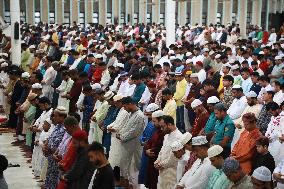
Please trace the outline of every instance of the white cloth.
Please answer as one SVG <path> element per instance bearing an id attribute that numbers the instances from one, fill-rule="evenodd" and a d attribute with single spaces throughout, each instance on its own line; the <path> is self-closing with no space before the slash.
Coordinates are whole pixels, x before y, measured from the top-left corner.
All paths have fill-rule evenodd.
<path id="1" fill-rule="evenodd" d="M 135 87 L 134 87 L 133 91 L 131 95 L 128 95 L 130 86 L 129 81 L 129 79 L 126 80 L 121 82 L 120 86 L 119 86 L 117 94 L 120 94 L 125 97 L 127 96 L 131 96 L 133 94 Z M 137 85 L 133 85 L 135 86 Z"/>
<path id="2" fill-rule="evenodd" d="M 160 170 L 159 173 L 157 189 L 173 188 L 177 182 L 176 177 L 177 179 L 177 168 L 178 160 L 174 155 L 172 152 L 171 147 L 170 147 L 173 142 L 178 140 L 182 137 L 182 133 L 177 129 L 176 130 L 164 136 L 164 137 L 163 145 L 160 151 L 157 159 L 154 163 L 158 163 L 165 169 Z"/>
<path id="3" fill-rule="evenodd" d="M 206 73 L 204 69 L 202 69 L 196 74 L 198 74 L 198 78 L 201 83 L 206 79 Z"/>
<path id="4" fill-rule="evenodd" d="M 96 125 L 96 123 L 95 122 L 91 120 L 90 127 L 88 135 L 88 141 L 90 145 L 92 142 L 94 142 L 94 136 Z M 98 110 L 102 103 L 101 101 L 97 100 L 94 106 L 93 112 L 94 110 L 94 112 Z"/>
<path id="5" fill-rule="evenodd" d="M 276 93 L 275 94 L 273 98 L 273 101 L 276 102 L 280 107 L 280 105 L 284 100 L 284 94 L 282 90 L 281 90 Z"/>
<path id="6" fill-rule="evenodd" d="M 60 85 L 57 89 L 59 91 L 58 106 L 62 106 L 66 108 L 67 112 L 69 112 L 69 106 L 70 100 L 66 98 L 61 97 L 63 96 L 70 92 L 71 89 L 74 83 L 74 82 L 70 77 L 67 81 L 63 80 L 62 81 Z"/>
<path id="7" fill-rule="evenodd" d="M 115 129 L 115 132 L 111 133 L 111 144 L 109 154 L 109 161 L 111 166 L 113 167 L 118 166 L 118 167 L 120 166 L 121 148 L 121 142 L 116 137 L 116 133 L 120 133 L 119 132 L 123 127 L 125 122 L 126 123 L 128 121 L 129 117 L 130 114 L 123 108 L 121 108 L 114 122 L 107 126 L 107 128 L 111 128 Z"/>
<path id="8" fill-rule="evenodd" d="M 81 109 L 83 105 L 83 101 L 85 96 L 83 92 L 81 92 L 79 97 L 76 103 L 76 106 L 78 110 L 77 109 L 77 113 L 78 113 L 82 119 L 83 115 L 83 111 L 82 113 L 80 110 Z M 79 125 L 82 130 L 82 120 L 81 118 Z"/>
<path id="9" fill-rule="evenodd" d="M 57 74 L 57 70 L 56 72 L 52 66 L 48 68 L 43 76 L 43 80 L 41 80 L 45 83 L 41 85 L 43 86 L 42 90 L 43 96 L 44 96 L 50 99 L 51 100 L 52 100 L 53 88 L 51 86 L 52 83 L 55 79 Z"/>
<path id="10" fill-rule="evenodd" d="M 103 90 L 107 88 L 110 81 L 110 75 L 108 69 L 107 69 L 103 71 L 102 74 L 101 80 L 100 83 L 102 87 Z"/>
<path id="11" fill-rule="evenodd" d="M 178 160 L 177 171 L 177 181 L 178 183 L 181 179 L 185 171 L 185 166 L 186 166 L 190 156 L 190 152 L 186 150 L 184 155 L 181 157 L 182 158 Z"/>
<path id="12" fill-rule="evenodd" d="M 9 80 L 9 75 L 5 72 L 1 71 L 0 74 L 0 85 L 3 85 L 3 88 L 0 88 L 0 105 L 2 105 L 4 109 L 5 106 L 6 108 L 7 102 L 7 98 L 4 94 L 6 88 L 8 84 L 10 79 Z"/>
<path id="13" fill-rule="evenodd" d="M 275 33 L 271 33 L 268 39 L 269 42 L 273 44 L 274 43 L 276 43 L 277 38 L 277 34 Z"/>
<path id="14" fill-rule="evenodd" d="M 201 159 L 197 159 L 192 166 L 191 169 L 188 170 L 182 178 L 178 185 L 184 187 L 184 189 L 201 189 L 206 187 L 208 183 L 210 177 L 215 170 L 216 169 L 215 167 L 211 165 L 211 162 L 208 157 L 201 161 Z"/>
<path id="15" fill-rule="evenodd" d="M 269 84 L 265 87 L 262 87 L 261 90 L 258 95 L 258 99 L 262 100 L 263 95 L 266 91 L 268 89 L 274 88 Z"/>
<path id="16" fill-rule="evenodd" d="M 83 58 L 77 58 L 69 68 L 69 70 L 71 70 L 76 69 L 78 65 L 82 59 Z"/>
<path id="17" fill-rule="evenodd" d="M 166 56 L 161 57 L 159 61 L 156 63 L 162 66 L 163 68 L 163 64 L 166 62 L 170 64 L 170 68 L 172 65 L 169 59 L 168 58 L 167 54 Z"/>
<path id="18" fill-rule="evenodd" d="M 284 160 L 282 156 L 282 159 L 280 163 L 278 164 L 276 164 L 276 168 L 274 169 L 273 173 L 277 173 L 283 175 L 284 175 Z M 281 183 L 277 182 L 277 186 L 276 189 L 284 189 L 284 183 Z"/>
<path id="19" fill-rule="evenodd" d="M 143 104 L 143 112 L 144 112 L 150 100 L 151 96 L 151 94 L 148 87 L 146 85 L 146 87 L 143 93 L 142 94 L 141 99 L 140 97 L 139 103 Z"/>
<path id="20" fill-rule="evenodd" d="M 246 97 L 244 96 L 243 96 L 239 99 L 235 98 L 232 103 L 228 110 L 227 109 L 227 113 L 230 117 L 230 118 L 234 120 L 239 118 L 246 107 L 248 106 Z"/>

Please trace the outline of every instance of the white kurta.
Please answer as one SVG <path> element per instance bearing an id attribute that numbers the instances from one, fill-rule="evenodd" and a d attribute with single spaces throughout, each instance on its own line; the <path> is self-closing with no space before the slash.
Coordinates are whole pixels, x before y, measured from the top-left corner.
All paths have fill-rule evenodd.
<path id="1" fill-rule="evenodd" d="M 162 147 L 160 151 L 157 159 L 154 163 L 158 163 L 165 169 L 160 170 L 159 173 L 157 189 L 170 189 L 174 187 L 176 185 L 177 181 L 177 168 L 178 160 L 173 154 L 170 146 L 173 142 L 178 140 L 182 137 L 182 133 L 177 129 L 176 130 L 164 136 L 163 146 Z"/>
<path id="2" fill-rule="evenodd" d="M 77 113 L 79 114 L 81 118 L 80 123 L 79 125 L 82 130 L 82 124 L 83 112 L 79 110 L 83 107 L 83 101 L 85 96 L 83 92 L 82 91 L 77 101 L 76 105 L 77 109 Z"/>
<path id="3" fill-rule="evenodd" d="M 53 90 L 53 88 L 51 86 L 52 82 L 54 81 L 56 77 L 57 71 L 56 72 L 52 66 L 48 68 L 43 76 L 43 80 L 41 81 L 45 84 L 42 84 L 42 90 L 43 96 L 44 96 L 50 99 L 51 100 L 52 100 Z"/>
<path id="4" fill-rule="evenodd" d="M 185 171 L 185 166 L 186 166 L 190 156 L 190 152 L 186 150 L 184 155 L 181 157 L 182 158 L 178 160 L 177 171 L 177 181 L 178 183 L 181 179 Z"/>
<path id="5" fill-rule="evenodd" d="M 110 75 L 108 69 L 107 69 L 103 71 L 102 74 L 101 80 L 100 83 L 102 87 L 103 91 L 106 87 L 107 88 L 111 78 L 110 79 Z"/>
<path id="6" fill-rule="evenodd" d="M 190 170 L 188 170 L 182 178 L 178 185 L 184 187 L 184 189 L 202 189 L 206 187 L 208 183 L 210 177 L 215 170 L 216 169 L 215 167 L 211 165 L 211 162 L 208 157 L 201 161 L 201 159 L 197 159 L 192 166 Z"/>
<path id="7" fill-rule="evenodd" d="M 0 74 L 0 85 L 3 85 L 3 88 L 0 88 L 0 106 L 1 104 L 4 108 L 7 104 L 7 98 L 4 94 L 4 92 L 8 84 L 10 79 L 9 78 L 8 74 L 5 72 L 1 71 Z"/>
<path id="8" fill-rule="evenodd" d="M 88 141 L 90 145 L 94 140 L 94 136 L 96 124 L 94 121 L 91 121 L 90 126 L 88 137 Z M 94 112 L 97 111 L 100 106 L 101 106 L 102 102 L 98 100 L 96 102 L 93 110 Z"/>
<path id="9" fill-rule="evenodd" d="M 246 97 L 244 96 L 243 96 L 239 99 L 234 98 L 236 99 L 234 99 L 231 105 L 227 111 L 227 113 L 230 117 L 230 118 L 234 120 L 239 118 L 246 107 L 248 106 Z"/>
<path id="10" fill-rule="evenodd" d="M 124 126 L 127 121 L 128 121 L 129 117 L 130 114 L 123 108 L 121 108 L 114 122 L 107 126 L 107 128 L 111 128 L 115 129 L 115 132 L 111 133 L 111 144 L 109 153 L 109 157 L 108 161 L 109 161 L 112 167 L 118 166 L 119 167 L 120 167 L 121 147 L 121 141 L 116 138 L 116 134 L 120 132 L 120 131 Z"/>
<path id="11" fill-rule="evenodd" d="M 74 83 L 74 82 L 70 77 L 67 81 L 63 80 L 62 81 L 60 85 L 57 89 L 59 91 L 58 106 L 62 106 L 66 108 L 67 112 L 69 112 L 69 106 L 70 100 L 66 98 L 61 97 L 63 96 L 70 92 L 71 89 Z"/>

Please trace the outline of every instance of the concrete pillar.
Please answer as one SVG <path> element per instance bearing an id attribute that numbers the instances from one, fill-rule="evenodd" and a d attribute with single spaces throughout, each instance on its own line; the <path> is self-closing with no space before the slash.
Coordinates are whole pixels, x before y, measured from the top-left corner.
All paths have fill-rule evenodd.
<path id="1" fill-rule="evenodd" d="M 35 11 L 34 11 L 35 9 L 34 4 L 34 0 L 26 0 L 25 5 L 26 3 L 26 11 L 27 23 L 32 24 L 34 24 L 34 17 Z"/>
<path id="2" fill-rule="evenodd" d="M 208 0 L 208 4 L 207 19 L 207 25 L 209 25 L 211 23 L 216 24 L 217 22 L 217 18 L 218 4 L 218 0 Z"/>
<path id="3" fill-rule="evenodd" d="M 129 25 L 133 25 L 134 21 L 133 17 L 134 13 L 134 1 L 132 0 L 126 0 L 125 4 L 126 8 L 126 16 L 125 14 L 126 19 L 126 23 L 131 24 Z"/>
<path id="4" fill-rule="evenodd" d="M 1 6 L 0 11 L 0 18 L 1 16 L 4 20 L 5 7 L 4 4 L 5 6 L 4 0 L 0 0 L 0 8 Z"/>
<path id="5" fill-rule="evenodd" d="M 284 11 L 284 0 L 280 0 L 280 6 L 279 4 L 280 12 L 281 13 L 283 13 Z"/>
<path id="6" fill-rule="evenodd" d="M 182 2 L 178 2 L 178 21 L 179 25 L 184 26 L 186 24 L 187 10 L 187 2 L 185 1 L 180 1 Z"/>
<path id="7" fill-rule="evenodd" d="M 103 25 L 104 26 L 106 25 L 107 15 L 107 4 L 106 0 L 99 0 L 99 24 Z"/>
<path id="8" fill-rule="evenodd" d="M 271 0 L 269 1 L 270 3 L 270 13 L 275 14 L 276 14 L 277 8 L 278 4 L 277 6 L 277 1 L 275 0 Z"/>
<path id="9" fill-rule="evenodd" d="M 63 24 L 64 20 L 64 0 L 55 0 L 55 23 L 59 24 L 59 25 Z"/>
<path id="10" fill-rule="evenodd" d="M 112 17 L 112 23 L 119 24 L 120 24 L 121 12 L 121 0 L 112 0 L 112 14 L 113 12 Z"/>
<path id="11" fill-rule="evenodd" d="M 246 36 L 246 32 L 247 20 L 247 0 L 238 0 L 238 16 L 237 23 L 239 23 L 240 29 L 240 35 L 244 37 Z"/>
<path id="12" fill-rule="evenodd" d="M 252 6 L 252 23 L 250 24 L 255 25 L 256 25 L 260 26 L 261 24 L 261 20 L 262 0 L 254 0 Z"/>
<path id="13" fill-rule="evenodd" d="M 40 7 L 41 13 L 40 11 L 41 17 L 41 21 L 45 23 L 49 23 L 49 0 L 41 0 L 40 3 Z"/>
<path id="14" fill-rule="evenodd" d="M 11 24 L 11 36 L 14 36 L 14 26 L 15 22 L 18 22 L 20 25 L 20 4 L 19 0 L 10 0 L 10 4 L 13 6 L 10 6 Z M 14 37 L 11 37 L 11 45 L 12 59 L 12 64 L 16 65 L 20 65 L 21 63 L 21 36 L 18 37 L 20 38 L 16 40 L 15 41 Z M 19 34 L 20 36 L 20 27 L 18 28 L 19 30 Z"/>
<path id="15" fill-rule="evenodd" d="M 232 23 L 232 18 L 233 0 L 223 0 L 223 7 L 222 22 L 223 25 L 227 25 L 227 23 Z"/>
<path id="16" fill-rule="evenodd" d="M 166 3 L 165 12 L 165 17 L 166 35 L 166 46 L 169 47 L 170 45 L 175 43 L 175 14 L 176 16 L 175 12 L 176 2 L 172 0 L 166 0 L 165 3 Z"/>
<path id="17" fill-rule="evenodd" d="M 266 20 L 265 24 L 266 22 L 265 26 L 267 26 L 265 28 L 268 32 L 269 20 L 270 7 L 270 3 L 269 0 L 267 0 L 267 5 L 266 16 L 265 20 L 266 18 Z"/>
<path id="18" fill-rule="evenodd" d="M 139 0 L 139 18 L 138 16 L 139 20 L 139 23 L 143 23 L 146 24 L 147 22 L 147 0 Z"/>
<path id="19" fill-rule="evenodd" d="M 152 8 L 152 22 L 155 23 L 159 23 L 160 21 L 160 0 L 153 0 L 152 3 L 153 1 Z"/>
<path id="20" fill-rule="evenodd" d="M 93 4 L 94 4 L 93 0 L 85 0 L 84 4 L 85 6 L 85 25 L 91 23 L 92 23 L 93 19 L 93 11 L 94 13 L 93 8 Z"/>
<path id="21" fill-rule="evenodd" d="M 191 1 L 191 22 L 190 20 L 191 25 L 195 25 L 197 23 L 200 25 L 202 25 L 202 12 L 203 4 L 203 0 L 198 0 L 200 1 Z"/>
<path id="22" fill-rule="evenodd" d="M 74 21 L 78 24 L 79 22 L 79 10 L 78 12 L 79 7 L 78 2 L 81 2 L 77 0 L 70 0 L 70 22 L 71 22 L 70 24 L 72 25 Z"/>

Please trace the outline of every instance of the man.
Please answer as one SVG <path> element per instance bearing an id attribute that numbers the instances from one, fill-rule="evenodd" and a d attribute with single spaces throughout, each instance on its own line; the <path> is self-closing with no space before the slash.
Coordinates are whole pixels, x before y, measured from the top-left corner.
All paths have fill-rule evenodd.
<path id="1" fill-rule="evenodd" d="M 152 113 L 152 119 L 154 126 L 156 129 L 151 138 L 145 143 L 144 148 L 145 153 L 148 158 L 148 162 L 146 167 L 146 171 L 145 186 L 150 189 L 156 189 L 157 187 L 158 180 L 159 170 L 155 169 L 154 164 L 162 147 L 164 138 L 164 134 L 159 123 L 164 115 L 163 111 L 162 110 L 158 110 Z"/>
<path id="2" fill-rule="evenodd" d="M 210 115 L 206 123 L 205 127 L 201 132 L 201 134 L 205 134 L 208 138 L 209 139 L 211 139 L 214 134 L 214 130 L 217 119 L 214 112 L 214 108 L 215 104 L 219 103 L 220 102 L 218 98 L 216 96 L 212 96 L 207 99 L 207 104 L 208 110 L 210 114 Z"/>
<path id="3" fill-rule="evenodd" d="M 67 99 L 71 100 L 70 101 L 69 109 L 69 113 L 75 113 L 76 111 L 76 102 L 77 102 L 82 91 L 82 85 L 85 80 L 86 80 L 87 76 L 88 75 L 84 72 L 79 75 L 78 71 L 74 69 L 69 71 L 69 74 L 71 78 L 74 82 L 70 91 L 66 95 Z"/>
<path id="4" fill-rule="evenodd" d="M 207 152 L 209 147 L 209 143 L 206 138 L 205 136 L 196 136 L 198 137 L 193 137 L 192 140 L 193 151 L 195 151 L 198 158 L 194 163 L 191 168 L 184 175 L 178 184 L 176 188 L 178 189 L 195 188 L 205 188 L 208 183 L 210 175 L 215 171 L 215 168 L 212 166 L 210 161 L 208 157 L 208 153 Z"/>
<path id="5" fill-rule="evenodd" d="M 284 101 L 284 97 L 283 88 L 284 85 L 282 86 L 279 81 L 274 81 L 273 84 L 273 86 L 275 90 L 274 89 L 275 94 L 273 98 L 273 101 L 277 103 L 279 105 Z"/>
<path id="6" fill-rule="evenodd" d="M 142 151 L 139 139 L 139 137 L 142 133 L 145 125 L 143 112 L 137 107 L 136 102 L 130 97 L 125 97 L 122 102 L 125 110 L 130 113 L 130 116 L 125 125 L 117 134 L 116 137 L 120 140 L 121 144 L 121 158 L 120 162 L 122 178 L 123 176 L 125 180 L 125 182 L 130 182 L 128 183 L 133 184 L 133 181 L 130 174 L 130 168 L 133 157 L 134 159 L 134 164 L 133 166 L 138 168 L 139 170 L 139 162 L 141 158 L 141 151 Z"/>
<path id="7" fill-rule="evenodd" d="M 52 62 L 52 59 L 52 58 L 47 56 L 44 60 L 45 60 L 45 66 L 46 70 L 43 76 L 43 79 L 41 83 L 43 87 L 42 91 L 44 96 L 52 100 L 52 96 L 53 92 L 51 84 L 55 80 L 57 72 L 55 71 L 54 67 L 55 67 L 60 63 L 56 61 L 55 62 Z M 51 61 L 52 63 L 51 65 Z"/>
<path id="8" fill-rule="evenodd" d="M 175 185 L 177 181 L 176 180 L 176 169 L 178 161 L 178 160 L 171 151 L 171 149 L 170 145 L 175 141 L 181 138 L 183 134 L 179 131 L 175 125 L 174 120 L 171 116 L 165 115 L 165 117 L 164 115 L 159 123 L 161 127 L 161 129 L 165 135 L 163 143 L 163 145 L 157 159 L 154 164 L 154 167 L 159 170 L 158 184 L 157 188 L 160 189 L 169 188 L 173 188 Z"/>
<path id="9" fill-rule="evenodd" d="M 241 69 L 241 73 L 242 79 L 241 86 L 245 95 L 246 94 L 250 91 L 251 86 L 253 85 L 250 75 L 250 70 L 247 68 L 243 68 Z"/>
<path id="10" fill-rule="evenodd" d="M 162 91 L 162 97 L 164 101 L 165 99 L 166 103 L 163 109 L 164 114 L 172 117 L 176 123 L 176 112 L 177 106 L 176 102 L 173 98 L 173 95 L 170 89 L 166 88 Z"/>
<path id="11" fill-rule="evenodd" d="M 245 129 L 241 134 L 239 139 L 235 145 L 234 144 L 231 154 L 232 158 L 233 157 L 240 162 L 240 165 L 244 173 L 249 174 L 251 174 L 253 165 L 252 163 L 256 154 L 256 142 L 258 138 L 262 135 L 258 128 L 256 127 L 256 123 L 257 119 L 253 113 L 245 113 L 242 118 Z"/>
<path id="12" fill-rule="evenodd" d="M 97 168 L 94 173 L 90 183 L 88 189 L 100 189 L 98 188 L 105 189 L 113 189 L 114 187 L 114 177 L 112 168 L 109 163 L 104 153 L 104 149 L 102 145 L 97 142 L 93 142 L 90 146 L 88 150 L 88 155 L 90 159 L 90 160 L 94 165 Z"/>
<path id="13" fill-rule="evenodd" d="M 243 92 L 243 90 L 241 86 L 239 85 L 234 85 L 232 89 L 232 95 L 235 99 L 233 101 L 231 105 L 227 111 L 228 114 L 232 120 L 234 120 L 240 117 L 245 108 L 246 108 L 247 104 L 247 100 Z"/>
<path id="14" fill-rule="evenodd" d="M 270 82 L 270 78 L 265 75 L 261 76 L 260 76 L 258 80 L 259 82 L 260 87 L 261 85 L 261 91 L 259 92 L 258 99 L 261 101 L 263 101 L 263 94 L 264 94 L 266 90 L 270 90 L 272 91 L 274 90 L 271 85 Z"/>
<path id="15" fill-rule="evenodd" d="M 284 66 L 283 62 L 282 61 L 282 57 L 280 56 L 276 56 L 275 59 L 275 64 L 272 70 L 271 74 L 268 75 L 268 77 L 272 80 L 270 81 L 275 81 L 281 78 L 282 74 L 281 73 L 282 69 Z"/>
<path id="16" fill-rule="evenodd" d="M 261 166 L 254 170 L 253 175 L 252 173 L 251 179 L 253 186 L 254 189 L 272 189 L 271 183 L 272 179 L 271 171 L 266 167 L 265 166 Z"/>
<path id="17" fill-rule="evenodd" d="M 234 81 L 234 79 L 231 75 L 227 75 L 223 77 L 223 82 L 224 90 L 223 94 L 220 99 L 223 104 L 224 104 L 226 108 L 229 108 L 231 105 L 234 99 L 233 95 L 232 94 L 232 89 Z"/>
<path id="18" fill-rule="evenodd" d="M 209 114 L 205 108 L 202 103 L 199 99 L 195 99 L 191 104 L 191 107 L 194 111 L 196 115 L 195 122 L 194 120 L 194 125 L 192 126 L 191 133 L 194 137 L 198 135 L 204 128 L 207 121 L 209 117 Z"/>
<path id="19" fill-rule="evenodd" d="M 223 147 L 223 151 L 224 157 L 228 157 L 230 155 L 231 151 L 231 145 L 235 131 L 235 127 L 233 122 L 232 120 L 227 113 L 227 109 L 225 107 L 222 103 L 219 103 L 214 106 L 214 112 L 217 119 L 217 120 L 214 131 L 215 132 L 213 140 L 213 144 L 217 144 Z"/>
<path id="20" fill-rule="evenodd" d="M 88 187 L 94 171 L 94 165 L 92 165 L 88 157 L 88 153 L 87 152 L 89 147 L 88 140 L 88 136 L 85 130 L 77 129 L 78 130 L 74 132 L 72 136 L 72 142 L 75 149 L 77 153 L 76 162 L 75 160 L 74 164 L 70 170 L 65 174 L 61 176 L 61 179 L 67 182 L 67 188 L 74 189 L 80 188 L 83 189 L 87 189 Z"/>
<path id="21" fill-rule="evenodd" d="M 137 105 L 140 100 L 146 88 L 146 85 L 142 82 L 140 74 L 138 74 L 136 73 L 132 75 L 131 78 L 132 81 L 136 86 L 132 95 L 133 100 L 134 100 Z"/>
<path id="22" fill-rule="evenodd" d="M 260 91 L 261 91 L 261 87 L 258 82 L 258 80 L 260 76 L 258 72 L 253 72 L 251 75 L 251 79 L 253 84 L 250 89 L 250 91 L 254 91 L 258 96 Z"/>
<path id="23" fill-rule="evenodd" d="M 224 159 L 222 155 L 223 149 L 222 147 L 218 145 L 214 145 L 208 149 L 208 158 L 210 159 L 211 163 L 216 169 L 212 174 L 206 187 L 206 189 L 227 189 L 229 185 L 230 181 L 227 178 L 222 169 L 223 167 Z"/>
<path id="24" fill-rule="evenodd" d="M 231 182 L 229 185 L 228 189 L 252 189 L 253 187 L 251 182 L 251 178 L 243 172 L 241 167 L 238 161 L 235 159 L 231 157 L 230 157 L 226 159 L 225 160 L 223 166 L 223 171 L 227 177 Z"/>
<path id="25" fill-rule="evenodd" d="M 183 72 L 176 72 L 175 74 L 175 78 L 177 81 L 176 86 L 176 90 L 173 97 L 175 100 L 177 105 L 176 114 L 177 117 L 176 122 L 177 127 L 181 132 L 185 132 L 184 115 L 184 102 L 183 104 L 182 99 L 184 96 L 186 91 L 187 83 L 187 82 L 184 77 L 182 73 Z"/>
<path id="26" fill-rule="evenodd" d="M 198 74 L 198 78 L 201 83 L 206 79 L 206 73 L 204 69 L 203 68 L 203 63 L 201 61 L 197 61 L 195 67 L 197 74 Z"/>

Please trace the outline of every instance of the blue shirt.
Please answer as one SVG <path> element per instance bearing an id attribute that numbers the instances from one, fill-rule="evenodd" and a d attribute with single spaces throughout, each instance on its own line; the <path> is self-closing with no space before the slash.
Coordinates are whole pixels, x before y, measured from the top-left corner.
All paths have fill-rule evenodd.
<path id="1" fill-rule="evenodd" d="M 220 144 L 220 143 L 224 138 L 226 136 L 230 138 L 229 142 L 227 143 L 227 147 L 231 147 L 231 143 L 234 135 L 235 130 L 235 126 L 232 120 L 229 116 L 230 115 L 226 115 L 226 116 L 223 120 L 219 120 L 219 118 L 216 122 L 215 129 L 214 127 L 215 134 L 213 142 L 213 144 Z"/>
<path id="2" fill-rule="evenodd" d="M 204 132 L 206 133 L 204 134 L 210 134 L 208 133 L 214 132 L 214 130 L 216 123 L 217 119 L 214 112 L 212 112 L 209 117 L 205 126 Z"/>
<path id="3" fill-rule="evenodd" d="M 73 56 L 68 56 L 67 60 L 67 64 L 70 65 L 72 65 L 73 64 L 75 60 Z"/>
<path id="4" fill-rule="evenodd" d="M 150 138 L 151 140 L 151 138 L 153 134 L 156 130 L 152 121 L 149 121 L 146 127 L 143 132 L 143 133 L 140 137 L 140 142 L 142 143 L 146 143 Z"/>
<path id="5" fill-rule="evenodd" d="M 136 104 L 138 104 L 138 103 L 140 100 L 144 91 L 145 91 L 146 85 L 143 83 L 141 83 L 135 86 L 137 87 L 134 89 L 134 93 L 133 93 L 132 97 Z"/>

